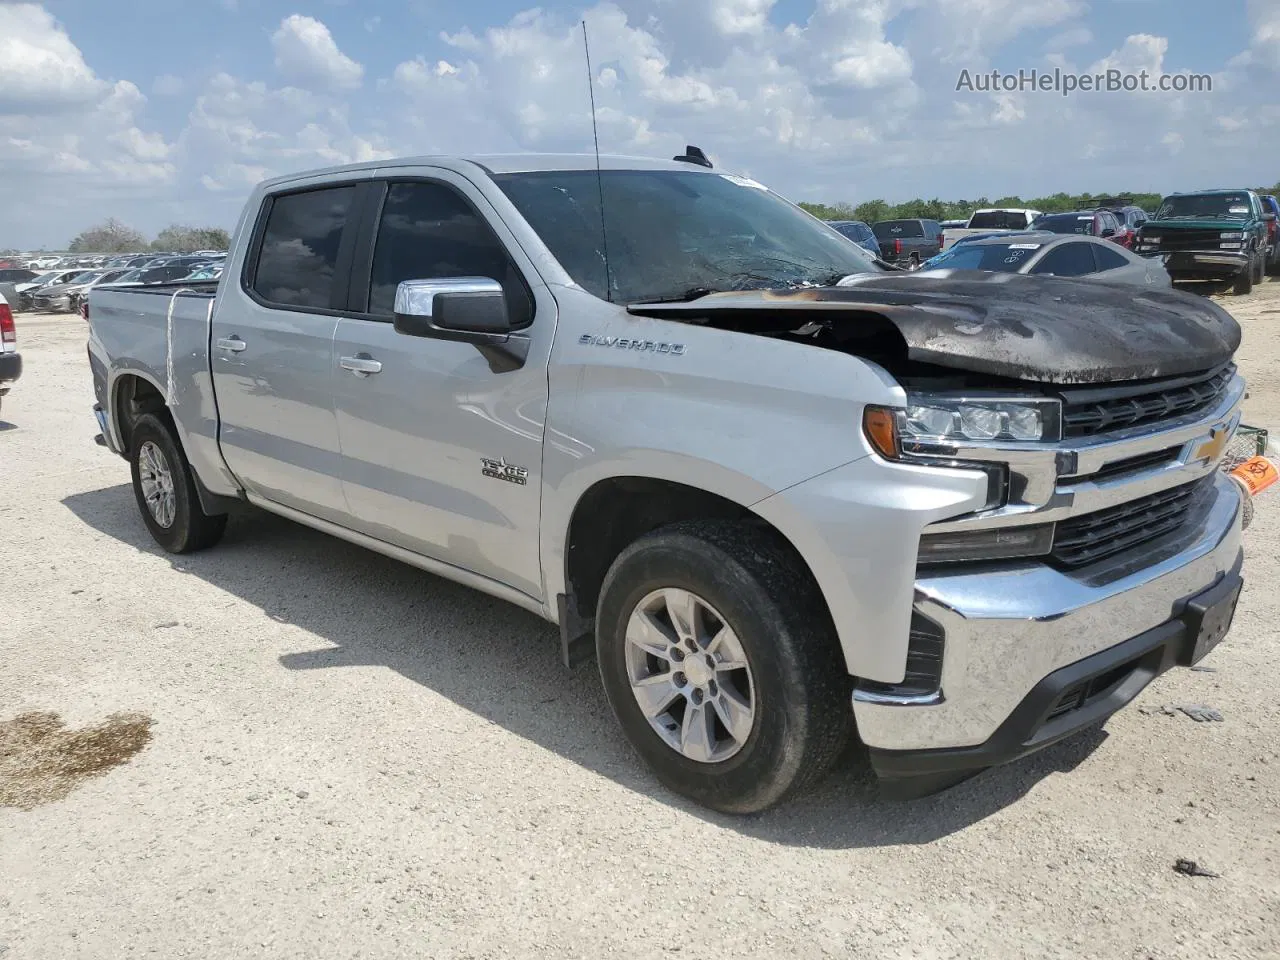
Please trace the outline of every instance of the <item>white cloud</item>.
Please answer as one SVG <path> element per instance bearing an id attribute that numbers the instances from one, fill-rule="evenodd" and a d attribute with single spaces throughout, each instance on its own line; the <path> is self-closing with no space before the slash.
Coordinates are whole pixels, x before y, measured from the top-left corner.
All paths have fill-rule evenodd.
<path id="1" fill-rule="evenodd" d="M 0 110 L 16 111 L 35 106 L 44 109 L 85 106 L 102 96 L 106 86 L 87 65 L 80 51 L 50 13 L 37 4 L 25 3 L 0 3 Z"/>
<path id="2" fill-rule="evenodd" d="M 293 14 L 283 20 L 271 38 L 275 56 L 275 66 L 286 79 L 314 88 L 338 90 L 357 88 L 361 83 L 365 68 L 341 52 L 325 24 L 308 16 Z"/>
<path id="3" fill-rule="evenodd" d="M 980 68 L 991 55 L 1026 30 L 1057 26 L 1084 13 L 1087 6 L 1079 0 L 934 0 L 929 19 L 933 57 L 945 64 Z"/>
<path id="4" fill-rule="evenodd" d="M 1254 64 L 1267 69 L 1280 71 L 1280 6 L 1273 0 L 1249 0 L 1247 10 L 1251 30 L 1250 49 L 1236 61 L 1242 65 Z"/>
<path id="5" fill-rule="evenodd" d="M 711 18 L 719 30 L 726 35 L 758 34 L 763 31 L 768 21 L 769 12 L 773 8 L 775 0 L 711 0 Z"/>

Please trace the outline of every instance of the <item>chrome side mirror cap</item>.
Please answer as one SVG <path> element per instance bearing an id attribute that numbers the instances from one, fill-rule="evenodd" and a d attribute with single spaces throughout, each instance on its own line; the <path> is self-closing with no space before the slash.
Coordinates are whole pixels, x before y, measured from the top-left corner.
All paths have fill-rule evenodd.
<path id="1" fill-rule="evenodd" d="M 398 285 L 394 303 L 394 324 L 398 332 L 418 336 L 439 336 L 446 332 L 504 336 L 510 332 L 510 320 L 502 287 L 496 280 L 484 277 L 461 277 L 455 278 L 405 280 Z"/>

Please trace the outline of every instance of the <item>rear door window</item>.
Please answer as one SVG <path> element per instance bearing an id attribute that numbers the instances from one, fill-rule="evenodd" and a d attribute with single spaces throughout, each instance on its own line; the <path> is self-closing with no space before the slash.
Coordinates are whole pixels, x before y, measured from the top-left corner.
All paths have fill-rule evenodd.
<path id="1" fill-rule="evenodd" d="M 274 305 L 308 308 L 330 308 L 339 256 L 339 248 L 355 193 L 355 186 L 346 185 L 278 196 L 272 199 L 251 289 L 263 300 Z"/>
<path id="2" fill-rule="evenodd" d="M 1065 277 L 1082 276 L 1096 271 L 1092 244 L 1083 242 L 1064 243 L 1049 252 L 1032 270 L 1032 274 Z"/>

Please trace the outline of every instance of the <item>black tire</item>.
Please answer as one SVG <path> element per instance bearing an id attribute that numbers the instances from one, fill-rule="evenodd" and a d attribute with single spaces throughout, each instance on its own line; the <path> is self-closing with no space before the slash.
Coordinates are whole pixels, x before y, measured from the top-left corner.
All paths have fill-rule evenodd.
<path id="1" fill-rule="evenodd" d="M 606 694 L 625 735 L 664 785 L 680 794 L 717 811 L 742 815 L 763 810 L 818 783 L 827 773 L 852 734 L 851 684 L 823 598 L 802 562 L 772 532 L 729 521 L 693 521 L 674 524 L 642 537 L 622 551 L 609 570 L 601 590 L 596 627 L 597 658 Z M 715 608 L 738 636 L 753 677 L 755 721 L 737 753 L 719 762 L 698 762 L 668 745 L 651 726 L 633 695 L 626 659 L 626 628 L 633 610 L 646 596 L 663 587 L 692 591 Z"/>
<path id="2" fill-rule="evenodd" d="M 1267 257 L 1265 249 L 1260 249 L 1257 254 L 1256 266 L 1256 270 L 1254 278 L 1255 284 L 1261 284 L 1265 282 L 1266 276 L 1266 267 Z"/>
<path id="3" fill-rule="evenodd" d="M 193 472 L 170 427 L 164 420 L 153 414 L 145 414 L 138 419 L 133 428 L 129 456 L 135 498 L 142 518 L 153 538 L 167 552 L 179 554 L 201 550 L 213 546 L 222 538 L 227 521 L 225 514 L 211 516 L 203 513 L 195 486 Z M 148 453 L 159 456 L 170 474 L 173 500 L 173 517 L 167 525 L 163 525 L 152 512 L 143 490 L 143 448 L 148 446 Z"/>
<path id="4" fill-rule="evenodd" d="M 1254 281 L 1254 273 L 1255 269 L 1252 259 L 1246 266 L 1236 277 L 1233 284 L 1233 293 L 1240 295 L 1246 295 L 1252 292 Z"/>

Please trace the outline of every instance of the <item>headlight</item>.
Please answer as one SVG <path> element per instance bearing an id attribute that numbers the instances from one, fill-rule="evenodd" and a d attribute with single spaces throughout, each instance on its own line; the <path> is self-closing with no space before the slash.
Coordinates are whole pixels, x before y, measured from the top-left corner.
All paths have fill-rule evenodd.
<path id="1" fill-rule="evenodd" d="M 1221 232 L 1218 237 L 1223 240 L 1242 240 L 1244 236 L 1243 232 L 1237 231 L 1230 231 L 1226 232 Z"/>
<path id="2" fill-rule="evenodd" d="M 946 448 L 968 443 L 1029 442 L 1057 439 L 1060 431 L 1059 405 L 1055 400 L 1032 400 L 924 397 L 911 397 L 905 408 L 867 407 L 864 416 L 864 432 L 875 449 L 888 459 L 900 459 L 904 454 L 919 453 L 946 454 Z"/>

